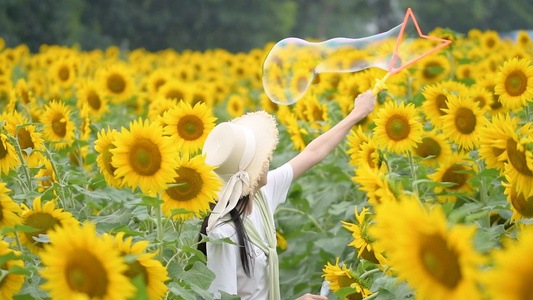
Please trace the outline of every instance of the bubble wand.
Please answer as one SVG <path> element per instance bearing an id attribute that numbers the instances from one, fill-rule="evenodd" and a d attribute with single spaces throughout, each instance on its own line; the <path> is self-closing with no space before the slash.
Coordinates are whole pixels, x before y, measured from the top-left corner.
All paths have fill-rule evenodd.
<path id="1" fill-rule="evenodd" d="M 273 102 L 288 105 L 300 100 L 316 78 L 319 73 L 326 72 L 354 72 L 373 67 L 377 67 L 387 71 L 386 77 L 377 80 L 372 93 L 376 94 L 387 87 L 385 82 L 391 75 L 395 74 L 426 56 L 450 44 L 451 41 L 422 34 L 411 9 L 409 7 L 402 23 L 388 31 L 371 36 L 356 39 L 344 38 L 335 38 L 321 42 L 311 42 L 296 38 L 287 38 L 280 41 L 271 49 L 263 64 L 263 86 L 266 93 Z M 407 27 L 410 16 L 415 26 Z"/>
<path id="2" fill-rule="evenodd" d="M 376 78 L 376 83 L 372 91 L 373 94 L 376 95 L 382 90 L 387 88 L 385 82 L 390 76 L 399 72 L 409 66 L 413 64 L 423 58 L 451 44 L 450 40 L 434 37 L 422 34 L 421 30 L 411 9 L 412 8 L 408 8 L 406 14 L 402 23 L 402 27 L 399 34 L 392 59 L 387 73 L 382 80 Z M 411 17 L 418 34 L 422 38 L 437 41 L 443 43 L 439 45 L 430 50 L 398 68 L 394 69 L 394 65 L 395 61 L 398 57 L 398 53 L 400 44 L 401 44 L 406 25 L 407 25 L 409 16 Z"/>

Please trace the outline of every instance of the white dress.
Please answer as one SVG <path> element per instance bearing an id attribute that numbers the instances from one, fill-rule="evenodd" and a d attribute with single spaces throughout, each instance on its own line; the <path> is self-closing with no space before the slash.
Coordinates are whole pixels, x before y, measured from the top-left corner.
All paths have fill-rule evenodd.
<path id="1" fill-rule="evenodd" d="M 243 300 L 251 299 L 256 300 L 268 299 L 268 286 L 269 286 L 267 258 L 263 251 L 256 246 L 250 243 L 252 251 L 248 255 L 252 258 L 250 266 L 251 267 L 250 278 L 245 274 L 240 259 L 239 246 L 226 243 L 214 244 L 207 242 L 207 265 L 209 269 L 215 273 L 216 277 L 208 290 L 215 295 L 215 299 L 220 299 L 220 290 L 233 295 L 238 295 Z M 293 177 L 293 171 L 291 166 L 287 163 L 276 169 L 268 172 L 267 179 L 267 184 L 261 189 L 271 210 L 270 214 L 273 214 L 279 204 L 285 202 Z M 235 228 L 230 224 L 219 221 L 207 234 L 210 239 L 217 239 L 230 238 L 234 243 L 238 244 L 238 240 Z M 264 228 L 259 209 L 254 205 L 251 213 L 248 217 L 253 223 L 264 240 L 266 240 Z"/>

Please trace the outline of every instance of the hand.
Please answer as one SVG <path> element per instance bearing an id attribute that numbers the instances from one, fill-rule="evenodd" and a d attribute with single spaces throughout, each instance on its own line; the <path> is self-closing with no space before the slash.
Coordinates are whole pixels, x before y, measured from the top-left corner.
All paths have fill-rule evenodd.
<path id="1" fill-rule="evenodd" d="M 366 116 L 372 112 L 375 106 L 377 97 L 373 95 L 371 90 L 370 90 L 358 95 L 354 101 L 354 111 L 357 111 L 365 116 Z"/>
<path id="2" fill-rule="evenodd" d="M 308 294 L 303 295 L 296 299 L 294 300 L 328 300 L 328 298 L 323 296 L 317 295 L 315 295 L 307 293 Z"/>

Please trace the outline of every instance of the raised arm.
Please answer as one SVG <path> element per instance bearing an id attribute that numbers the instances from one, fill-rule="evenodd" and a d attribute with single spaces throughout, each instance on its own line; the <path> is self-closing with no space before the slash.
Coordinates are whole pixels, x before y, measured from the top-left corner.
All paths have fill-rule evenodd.
<path id="1" fill-rule="evenodd" d="M 332 150 L 336 148 L 347 135 L 355 124 L 372 112 L 375 106 L 376 98 L 370 90 L 359 95 L 354 102 L 354 109 L 342 120 L 332 128 L 315 139 L 310 143 L 307 146 L 302 152 L 288 162 L 293 167 L 293 181 L 308 170 L 323 160 Z"/>

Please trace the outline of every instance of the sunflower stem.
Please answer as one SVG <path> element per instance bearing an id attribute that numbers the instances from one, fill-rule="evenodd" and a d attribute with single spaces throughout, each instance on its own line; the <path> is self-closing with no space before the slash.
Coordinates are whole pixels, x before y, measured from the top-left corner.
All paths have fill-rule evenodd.
<path id="1" fill-rule="evenodd" d="M 52 177 L 55 175 L 57 181 L 59 185 L 59 192 L 61 197 L 58 196 L 59 199 L 63 207 L 63 208 L 67 208 L 66 205 L 66 200 L 67 200 L 65 192 L 63 187 L 64 185 L 60 176 L 57 168 L 54 161 L 52 159 L 50 151 L 47 148 L 45 152 L 47 158 L 49 161 L 53 172 Z"/>
<path id="2" fill-rule="evenodd" d="M 33 188 L 32 189 L 32 184 L 30 172 L 29 168 L 24 159 L 23 153 L 17 138 L 13 137 L 9 134 L 8 136 L 10 140 L 14 145 L 21 165 L 25 175 L 26 182 L 23 186 L 22 184 L 20 185 L 24 188 L 25 185 L 26 192 L 30 192 Z"/>
<path id="3" fill-rule="evenodd" d="M 529 122 L 530 118 L 529 105 L 529 104 L 525 106 L 525 112 L 526 122 Z"/>
<path id="4" fill-rule="evenodd" d="M 487 202 L 487 191 L 486 180 L 485 176 L 480 176 L 480 194 L 481 202 L 484 204 L 488 203 Z M 484 162 L 481 160 L 477 160 L 478 167 L 479 169 L 479 173 L 481 173 L 484 169 Z"/>
<path id="5" fill-rule="evenodd" d="M 157 245 L 158 250 L 158 254 L 157 254 L 159 261 L 163 262 L 163 249 L 162 245 L 163 237 L 163 227 L 162 220 L 161 203 L 159 203 L 154 207 L 155 209 L 156 225 L 156 234 L 158 242 L 158 247 Z M 161 200 L 161 196 L 162 195 L 158 194 L 158 199 Z"/>
<path id="6" fill-rule="evenodd" d="M 278 211 L 284 211 L 298 213 L 304 215 L 306 215 L 309 219 L 314 225 L 316 227 L 322 232 L 320 233 L 325 233 L 325 231 L 320 225 L 314 217 L 307 213 L 297 209 L 289 208 L 285 208 L 281 207 L 276 210 Z"/>
<path id="7" fill-rule="evenodd" d="M 363 299 L 367 300 L 370 300 L 376 298 L 377 298 L 377 297 L 379 294 L 379 292 L 376 292 L 371 295 Z"/>
<path id="8" fill-rule="evenodd" d="M 419 196 L 417 181 L 416 166 L 414 163 L 412 152 L 409 151 L 408 154 L 408 158 L 411 172 L 412 178 L 412 188 L 413 192 L 418 199 Z"/>
<path id="9" fill-rule="evenodd" d="M 18 233 L 18 231 L 15 231 L 15 238 L 17 246 L 18 252 L 19 250 L 22 254 L 23 250 L 22 247 Z"/>
<path id="10" fill-rule="evenodd" d="M 361 275 L 358 277 L 361 279 L 363 279 L 368 276 L 381 271 L 381 269 L 377 268 L 375 269 L 373 269 L 365 272 Z"/>

